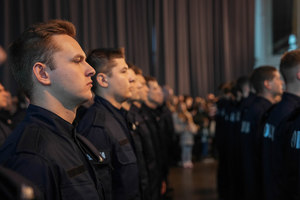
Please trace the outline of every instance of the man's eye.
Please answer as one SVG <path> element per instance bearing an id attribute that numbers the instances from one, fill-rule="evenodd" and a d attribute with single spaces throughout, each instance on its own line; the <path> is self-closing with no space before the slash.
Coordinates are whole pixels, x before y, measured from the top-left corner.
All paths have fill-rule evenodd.
<path id="1" fill-rule="evenodd" d="M 76 58 L 75 59 L 74 57 L 73 62 L 78 63 L 82 62 L 83 60 L 83 58 L 79 57 Z"/>

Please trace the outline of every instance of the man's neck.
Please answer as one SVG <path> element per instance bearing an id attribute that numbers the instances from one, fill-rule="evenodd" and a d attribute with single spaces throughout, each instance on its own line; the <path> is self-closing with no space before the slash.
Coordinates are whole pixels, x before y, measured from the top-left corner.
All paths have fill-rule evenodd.
<path id="1" fill-rule="evenodd" d="M 298 85 L 296 84 L 287 84 L 286 87 L 286 91 L 300 97 L 300 92 L 299 83 Z"/>
<path id="2" fill-rule="evenodd" d="M 153 103 L 152 102 L 147 100 L 145 103 L 148 107 L 152 109 L 156 109 L 157 107 L 157 105 Z"/>
<path id="3" fill-rule="evenodd" d="M 54 113 L 63 119 L 71 124 L 72 124 L 76 116 L 76 111 L 78 107 L 78 106 L 73 105 L 69 105 L 67 106 L 54 97 L 50 95 L 46 95 L 46 97 L 44 98 L 34 99 L 34 97 L 31 101 L 31 104 L 41 107 Z"/>
<path id="4" fill-rule="evenodd" d="M 122 103 L 124 102 L 120 102 L 118 101 L 113 97 L 109 95 L 105 94 L 100 94 L 102 95 L 97 95 L 105 99 L 106 100 L 116 108 L 119 109 L 123 108 L 122 107 Z"/>
<path id="5" fill-rule="evenodd" d="M 276 99 L 275 98 L 272 94 L 268 93 L 260 93 L 256 95 L 264 98 L 271 102 L 272 104 L 276 103 Z"/>

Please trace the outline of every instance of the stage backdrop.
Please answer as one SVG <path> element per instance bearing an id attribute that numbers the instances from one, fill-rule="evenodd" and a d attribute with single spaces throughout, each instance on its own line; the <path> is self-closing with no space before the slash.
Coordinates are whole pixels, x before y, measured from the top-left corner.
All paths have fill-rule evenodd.
<path id="1" fill-rule="evenodd" d="M 254 0 L 248 0 L 123 0 L 0 0 L 0 44 L 5 48 L 30 24 L 57 18 L 69 20 L 75 24 L 78 34 L 77 39 L 86 52 L 94 48 L 117 47 L 125 47 L 127 60 L 134 63 L 143 69 L 145 75 L 151 75 L 157 78 L 160 84 L 166 84 L 174 88 L 176 94 L 189 94 L 195 96 L 204 96 L 210 92 L 216 92 L 219 85 L 223 82 L 233 80 L 242 75 L 250 74 L 254 64 Z M 15 94 L 17 88 L 14 81 L 5 65 L 0 68 L 0 81 Z"/>

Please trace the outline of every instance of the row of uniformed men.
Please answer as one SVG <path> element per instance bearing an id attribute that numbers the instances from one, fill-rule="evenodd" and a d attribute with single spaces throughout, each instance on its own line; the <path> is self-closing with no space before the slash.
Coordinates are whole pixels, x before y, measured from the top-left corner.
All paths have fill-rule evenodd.
<path id="1" fill-rule="evenodd" d="M 132 65 L 129 69 L 125 60 L 124 49 L 97 49 L 90 52 L 87 57 L 75 39 L 75 26 L 69 22 L 61 20 L 53 20 L 48 22 L 32 25 L 10 46 L 8 53 L 9 65 L 16 80 L 29 98 L 30 102 L 25 118 L 7 139 L 0 149 L 0 164 L 20 174 L 33 183 L 36 199 L 129 199 L 160 199 L 165 190 L 168 170 L 168 139 L 173 131 L 173 127 L 171 113 L 163 103 L 164 99 L 161 89 L 156 80 L 150 77 L 145 80 L 140 70 Z M 95 95 L 93 105 L 79 114 L 74 122 L 78 106 L 84 102 L 91 101 L 92 97 L 91 87 Z"/>
<path id="2" fill-rule="evenodd" d="M 300 156 L 300 141 L 299 137 L 300 123 L 300 54 L 300 50 L 296 50 L 285 53 L 282 57 L 280 64 L 280 70 L 285 82 L 285 92 L 283 89 L 283 82 L 277 69 L 271 66 L 264 66 L 254 69 L 250 78 L 250 85 L 246 78 L 239 78 L 234 89 L 234 99 L 227 87 L 227 93 L 218 103 L 218 112 L 217 119 L 216 136 L 219 155 L 218 188 L 219 195 L 221 199 L 261 199 L 265 200 L 300 199 L 300 170 L 299 166 Z M 255 93 L 249 92 L 253 86 Z"/>

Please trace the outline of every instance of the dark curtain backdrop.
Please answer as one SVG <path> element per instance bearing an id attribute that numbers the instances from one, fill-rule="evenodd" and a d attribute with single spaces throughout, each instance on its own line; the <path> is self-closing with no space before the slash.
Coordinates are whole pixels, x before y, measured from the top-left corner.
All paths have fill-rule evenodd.
<path id="1" fill-rule="evenodd" d="M 254 66 L 254 0 L 248 0 L 124 0 L 0 0 L 0 44 L 5 48 L 30 24 L 57 18 L 66 19 L 74 23 L 78 31 L 77 39 L 85 51 L 102 47 L 125 47 L 127 60 L 132 62 L 144 70 L 144 74 L 156 77 L 161 85 L 166 84 L 174 88 L 177 94 L 189 94 L 195 96 L 204 96 L 210 92 L 216 92 L 218 85 L 226 81 L 235 80 L 238 76 L 249 74 Z M 5 64 L 0 70 L 0 81 L 14 94 L 17 88 Z"/>

